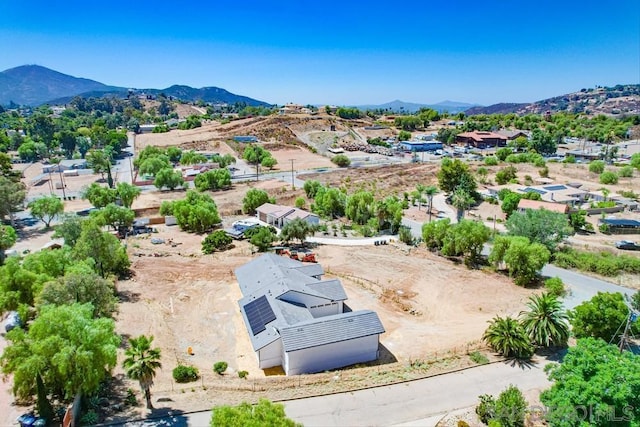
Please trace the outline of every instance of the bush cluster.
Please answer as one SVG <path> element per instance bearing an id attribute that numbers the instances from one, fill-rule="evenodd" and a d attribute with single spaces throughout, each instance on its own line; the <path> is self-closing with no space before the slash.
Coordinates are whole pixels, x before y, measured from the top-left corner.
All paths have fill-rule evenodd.
<path id="1" fill-rule="evenodd" d="M 581 251 L 566 248 L 554 255 L 554 264 L 562 268 L 570 268 L 582 271 L 593 272 L 608 277 L 612 277 L 622 273 L 635 274 L 640 274 L 640 259 L 631 256 L 614 254 L 610 252 L 604 251 L 596 253 Z"/>
<path id="2" fill-rule="evenodd" d="M 173 369 L 172 374 L 175 381 L 179 383 L 185 383 L 195 381 L 198 379 L 199 375 L 198 369 L 191 366 L 179 365 Z"/>

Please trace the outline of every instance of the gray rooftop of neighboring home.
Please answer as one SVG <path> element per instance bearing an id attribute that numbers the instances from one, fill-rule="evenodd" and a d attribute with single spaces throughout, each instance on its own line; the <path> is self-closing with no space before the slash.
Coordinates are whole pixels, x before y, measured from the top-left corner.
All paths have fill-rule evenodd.
<path id="1" fill-rule="evenodd" d="M 284 351 L 294 351 L 348 340 L 378 334 L 386 332 L 375 312 L 367 310 L 353 312 L 323 317 L 300 323 L 280 329 Z"/>

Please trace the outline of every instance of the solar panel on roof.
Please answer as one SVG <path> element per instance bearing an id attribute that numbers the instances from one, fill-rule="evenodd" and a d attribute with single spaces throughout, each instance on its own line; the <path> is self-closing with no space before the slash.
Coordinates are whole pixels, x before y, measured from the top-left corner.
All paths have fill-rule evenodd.
<path id="1" fill-rule="evenodd" d="M 551 186 L 546 186 L 542 187 L 546 190 L 551 191 L 558 191 L 567 189 L 568 188 L 564 185 L 553 185 Z"/>
<path id="2" fill-rule="evenodd" d="M 270 322 L 274 321 L 276 317 L 266 297 L 267 296 L 262 296 L 245 305 L 244 309 L 252 331 L 254 336 L 266 329 L 265 325 Z"/>
<path id="3" fill-rule="evenodd" d="M 530 187 L 527 187 L 522 190 L 523 191 L 527 193 L 531 193 L 534 192 L 542 195 L 543 194 L 547 193 L 546 192 L 542 190 Z"/>

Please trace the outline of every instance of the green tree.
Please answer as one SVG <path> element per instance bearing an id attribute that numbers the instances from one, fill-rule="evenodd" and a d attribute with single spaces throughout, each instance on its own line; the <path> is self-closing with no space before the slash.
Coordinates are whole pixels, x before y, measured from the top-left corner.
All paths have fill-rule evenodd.
<path id="1" fill-rule="evenodd" d="M 640 170 L 640 153 L 636 153 L 632 155 L 630 159 L 630 166 L 639 170 Z"/>
<path id="2" fill-rule="evenodd" d="M 0 225 L 0 265 L 2 265 L 4 261 L 5 255 L 5 251 L 13 246 L 17 240 L 17 235 L 14 228 L 10 226 Z"/>
<path id="3" fill-rule="evenodd" d="M 12 227 L 15 227 L 15 220 L 14 213 L 20 211 L 26 196 L 26 186 L 21 182 L 17 182 L 3 176 L 0 176 L 0 219 L 3 220 L 8 217 Z"/>
<path id="4" fill-rule="evenodd" d="M 504 148 L 498 148 L 496 151 L 496 157 L 501 161 L 505 161 L 508 156 L 512 154 L 513 154 L 513 150 L 511 148 L 507 147 L 502 147 Z"/>
<path id="5" fill-rule="evenodd" d="M 140 164 L 138 172 L 142 175 L 149 175 L 156 176 L 161 170 L 166 169 L 171 169 L 172 167 L 168 157 L 165 155 L 160 155 L 156 156 L 153 156 L 146 159 Z"/>
<path id="6" fill-rule="evenodd" d="M 111 203 L 115 203 L 117 199 L 117 191 L 108 187 L 104 187 L 94 182 L 88 187 L 84 191 L 82 195 L 83 198 L 88 200 L 95 208 L 102 208 L 106 206 Z"/>
<path id="7" fill-rule="evenodd" d="M 156 370 L 162 367 L 160 360 L 161 356 L 161 352 L 159 348 L 151 348 L 154 337 L 142 335 L 141 336 L 129 339 L 129 348 L 126 349 L 125 354 L 126 358 L 122 363 L 127 375 L 130 379 L 138 381 L 145 396 L 147 409 L 152 409 L 151 394 L 151 389 L 156 372 Z"/>
<path id="8" fill-rule="evenodd" d="M 55 196 L 44 196 L 33 201 L 28 205 L 31 215 L 44 223 L 46 228 L 49 228 L 50 224 L 58 215 L 62 214 L 64 210 L 64 206 L 61 200 Z"/>
<path id="9" fill-rule="evenodd" d="M 515 283 L 520 286 L 526 286 L 536 281 L 539 273 L 544 266 L 550 260 L 550 253 L 546 247 L 538 243 L 532 243 L 527 239 L 516 239 L 511 240 L 509 245 L 504 254 L 504 261 L 508 268 L 510 276 L 514 278 Z"/>
<path id="10" fill-rule="evenodd" d="M 520 322 L 534 345 L 546 347 L 553 346 L 565 346 L 570 334 L 568 316 L 561 302 L 558 297 L 549 293 L 542 293 L 544 294 L 530 296 L 527 304 L 528 310 L 520 312 Z"/>
<path id="11" fill-rule="evenodd" d="M 439 220 L 423 224 L 422 229 L 422 238 L 428 248 L 434 250 L 440 250 L 443 246 L 447 235 L 452 226 L 449 218 L 445 219 Z"/>
<path id="12" fill-rule="evenodd" d="M 624 327 L 629 311 L 622 294 L 618 293 L 599 292 L 590 300 L 582 303 L 569 312 L 569 317 L 571 322 L 573 334 L 578 338 L 584 338 L 589 337 L 600 338 L 608 342 L 614 342 L 619 338 L 615 335 L 622 331 L 621 326 Z"/>
<path id="13" fill-rule="evenodd" d="M 507 218 L 509 218 L 513 212 L 517 210 L 519 203 L 522 198 L 521 194 L 510 191 L 503 197 L 501 207 L 502 211 L 506 214 Z"/>
<path id="14" fill-rule="evenodd" d="M 302 197 L 297 197 L 294 204 L 296 208 L 300 209 L 304 209 L 306 204 L 306 200 Z"/>
<path id="15" fill-rule="evenodd" d="M 578 340 L 577 345 L 570 347 L 561 364 L 551 364 L 546 367 L 549 379 L 553 384 L 550 388 L 542 392 L 540 396 L 541 401 L 549 410 L 545 417 L 550 426 L 589 426 L 606 427 L 616 425 L 636 426 L 640 415 L 640 357 L 630 352 L 620 352 L 616 347 L 598 339 L 586 338 Z M 629 421 L 612 422 L 612 415 Z"/>
<path id="16" fill-rule="evenodd" d="M 555 251 L 559 243 L 569 236 L 573 235 L 574 232 L 568 221 L 567 216 L 561 213 L 542 209 L 535 210 L 528 209 L 523 212 L 517 212 L 512 214 L 507 221 L 506 226 L 509 235 L 523 236 L 535 243 L 539 243 L 545 246 L 551 252 Z"/>
<path id="17" fill-rule="evenodd" d="M 124 276 L 128 271 L 130 264 L 125 248 L 116 237 L 108 233 L 102 231 L 97 223 L 92 220 L 88 220 L 82 223 L 82 232 L 73 249 L 74 258 L 78 260 L 82 260 L 90 258 L 95 262 L 95 271 L 103 277 L 107 277 L 111 274 L 115 274 L 119 276 Z"/>
<path id="18" fill-rule="evenodd" d="M 496 173 L 496 183 L 500 185 L 504 185 L 517 178 L 517 169 L 513 166 L 507 166 Z"/>
<path id="19" fill-rule="evenodd" d="M 466 191 L 463 187 L 458 187 L 460 188 L 455 189 L 451 197 L 451 201 L 452 205 L 456 208 L 456 216 L 458 222 L 462 221 L 464 216 L 464 212 L 472 206 L 474 202 L 472 195 Z"/>
<path id="20" fill-rule="evenodd" d="M 469 266 L 475 265 L 478 263 L 484 244 L 488 241 L 491 236 L 491 230 L 480 221 L 473 221 L 463 220 L 449 228 L 444 238 L 442 249 L 442 254 L 446 256 L 454 256 L 465 255 L 465 264 Z"/>
<path id="21" fill-rule="evenodd" d="M 336 164 L 339 167 L 348 167 L 351 163 L 351 161 L 348 156 L 347 156 L 343 154 L 337 154 L 331 159 L 332 163 Z"/>
<path id="22" fill-rule="evenodd" d="M 222 251 L 226 250 L 230 248 L 232 244 L 232 239 L 225 231 L 221 230 L 217 230 L 208 235 L 202 242 L 202 249 L 203 253 L 207 254 L 211 254 L 217 251 Z"/>
<path id="23" fill-rule="evenodd" d="M 308 235 L 313 234 L 314 230 L 313 226 L 303 219 L 299 218 L 295 218 L 295 219 L 286 223 L 281 230 L 280 236 L 281 240 L 287 242 L 294 239 L 298 239 L 303 244 Z"/>
<path id="24" fill-rule="evenodd" d="M 304 184 L 303 188 L 307 197 L 310 198 L 315 198 L 316 195 L 318 191 L 322 186 L 322 185 L 319 181 L 313 180 L 306 180 Z"/>
<path id="25" fill-rule="evenodd" d="M 212 190 L 218 190 L 230 187 L 231 185 L 231 177 L 230 172 L 226 169 L 216 169 L 204 172 L 197 175 L 194 181 L 194 184 L 197 190 L 201 191 Z"/>
<path id="26" fill-rule="evenodd" d="M 79 392 L 88 395 L 94 393 L 116 363 L 117 349 L 121 339 L 115 333 L 114 320 L 105 318 L 94 318 L 92 304 L 75 304 L 58 306 L 43 306 L 38 317 L 33 321 L 27 333 L 19 327 L 6 334 L 11 343 L 5 350 L 0 360 L 4 374 L 13 374 L 13 393 L 22 400 L 36 395 L 37 375 L 41 376 L 48 393 L 68 402 Z"/>
<path id="27" fill-rule="evenodd" d="M 291 419 L 287 418 L 282 404 L 275 404 L 265 399 L 261 399 L 257 405 L 252 405 L 248 403 L 243 403 L 238 406 L 222 406 L 214 407 L 212 411 L 212 415 L 210 423 L 211 427 L 226 426 L 234 426 L 257 427 L 267 426 L 276 427 L 302 427 L 302 425 L 297 423 Z"/>
<path id="28" fill-rule="evenodd" d="M 448 158 L 442 160 L 441 170 L 438 173 L 438 187 L 447 194 L 451 194 L 458 188 L 462 189 L 475 198 L 477 184 L 468 164 L 464 163 L 458 159 L 452 160 Z"/>
<path id="29" fill-rule="evenodd" d="M 62 215 L 60 219 L 60 224 L 55 227 L 54 238 L 63 238 L 65 244 L 71 247 L 74 247 L 82 232 L 82 224 L 85 219 L 74 213 L 68 213 Z"/>
<path id="30" fill-rule="evenodd" d="M 411 132 L 410 132 L 407 130 L 401 130 L 398 135 L 398 141 L 407 141 L 411 140 L 412 136 Z"/>
<path id="31" fill-rule="evenodd" d="M 484 333 L 482 338 L 491 348 L 507 358 L 513 357 L 519 359 L 529 359 L 533 354 L 533 347 L 526 332 L 520 323 L 515 318 L 495 316 L 490 322 L 490 325 Z"/>
<path id="32" fill-rule="evenodd" d="M 252 215 L 256 214 L 256 209 L 266 203 L 275 203 L 274 199 L 269 197 L 268 193 L 264 190 L 253 188 L 248 190 L 246 194 L 242 201 L 243 205 L 242 209 L 243 213 Z"/>
<path id="33" fill-rule="evenodd" d="M 337 218 L 343 216 L 345 212 L 346 200 L 346 196 L 343 192 L 336 188 L 329 188 L 321 186 L 318 190 L 315 196 L 314 202 L 311 207 L 312 211 L 326 218 Z"/>
<path id="34" fill-rule="evenodd" d="M 393 233 L 397 232 L 402 221 L 403 215 L 403 203 L 397 196 L 388 196 L 381 200 L 375 201 L 375 218 L 371 218 L 370 221 L 376 219 L 376 230 L 389 229 Z"/>
<path id="35" fill-rule="evenodd" d="M 50 276 L 33 272 L 23 268 L 18 258 L 13 257 L 6 260 L 4 264 L 0 269 L 0 312 L 19 309 L 22 306 L 32 306 L 36 295 L 40 292 L 43 283 L 51 278 Z"/>
<path id="36" fill-rule="evenodd" d="M 598 175 L 603 173 L 605 169 L 605 162 L 601 160 L 595 160 L 589 163 L 589 172 L 593 173 Z"/>
<path id="37" fill-rule="evenodd" d="M 88 137 L 82 136 L 77 136 L 76 139 L 76 147 L 82 159 L 85 159 L 86 155 L 89 151 L 91 147 L 91 142 Z"/>
<path id="38" fill-rule="evenodd" d="M 206 163 L 208 160 L 206 156 L 200 153 L 195 152 L 193 149 L 187 152 L 183 152 L 181 157 L 179 159 L 181 165 L 192 165 L 202 163 Z"/>
<path id="39" fill-rule="evenodd" d="M 43 306 L 50 305 L 70 305 L 76 303 L 91 303 L 93 310 L 93 316 L 97 318 L 102 317 L 111 317 L 112 313 L 115 312 L 118 300 L 115 296 L 115 287 L 112 281 L 101 277 L 92 271 L 84 269 L 76 272 L 72 272 L 55 280 L 51 281 L 45 283 L 42 290 L 36 299 L 36 304 L 41 310 Z"/>
<path id="40" fill-rule="evenodd" d="M 357 224 L 364 225 L 374 214 L 374 202 L 375 202 L 373 194 L 369 191 L 359 190 L 347 198 L 345 209 L 345 216 L 350 220 Z"/>
<path id="41" fill-rule="evenodd" d="M 276 159 L 270 156 L 262 159 L 261 164 L 262 167 L 265 167 L 271 170 L 274 166 L 278 163 Z"/>
<path id="42" fill-rule="evenodd" d="M 424 194 L 427 198 L 428 206 L 429 222 L 431 222 L 432 214 L 433 199 L 436 194 L 438 193 L 438 189 L 436 186 L 430 185 L 425 187 L 423 187 L 421 193 Z"/>
<path id="43" fill-rule="evenodd" d="M 214 225 L 219 224 L 221 220 L 215 203 L 209 195 L 192 190 L 188 190 L 185 198 L 171 202 L 163 202 L 160 209 L 160 215 L 172 215 L 176 217 L 177 223 L 181 229 L 188 232 L 203 233 L 211 229 Z"/>
<path id="44" fill-rule="evenodd" d="M 276 234 L 268 227 L 259 226 L 254 228 L 255 232 L 251 233 L 249 240 L 252 245 L 256 246 L 259 252 L 264 252 L 268 250 L 276 239 Z"/>
<path id="45" fill-rule="evenodd" d="M 154 186 L 159 189 L 167 188 L 171 190 L 184 186 L 185 183 L 181 173 L 170 168 L 165 168 L 160 170 L 156 173 L 154 182 Z"/>
<path id="46" fill-rule="evenodd" d="M 116 189 L 117 194 L 120 199 L 123 207 L 130 209 L 134 200 L 141 194 L 141 190 L 136 186 L 125 182 L 121 182 L 117 184 Z"/>
<path id="47" fill-rule="evenodd" d="M 180 162 L 181 158 L 183 154 L 182 150 L 180 148 L 171 146 L 166 149 L 166 154 L 169 158 L 170 162 L 175 163 Z M 205 160 L 206 162 L 206 157 Z"/>
<path id="48" fill-rule="evenodd" d="M 113 227 L 114 230 L 118 230 L 127 231 L 132 225 L 135 218 L 135 213 L 129 208 L 118 206 L 113 203 L 110 203 L 99 211 L 92 213 L 92 217 L 101 225 L 107 225 Z"/>
<path id="49" fill-rule="evenodd" d="M 101 174 L 103 181 L 104 179 L 104 174 L 107 173 L 107 181 L 109 188 L 113 188 L 113 182 L 111 174 L 111 157 L 107 154 L 106 150 L 91 150 L 86 157 L 88 162 L 91 166 L 95 174 Z"/>

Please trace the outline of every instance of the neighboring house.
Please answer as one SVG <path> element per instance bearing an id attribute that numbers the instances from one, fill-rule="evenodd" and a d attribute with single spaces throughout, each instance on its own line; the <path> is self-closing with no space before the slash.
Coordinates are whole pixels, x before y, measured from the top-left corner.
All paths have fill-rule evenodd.
<path id="1" fill-rule="evenodd" d="M 62 160 L 57 164 L 44 165 L 42 171 L 44 173 L 52 173 L 66 171 L 70 170 L 87 169 L 87 159 L 66 159 Z"/>
<path id="2" fill-rule="evenodd" d="M 570 156 L 575 158 L 577 160 L 590 162 L 591 161 L 600 159 L 604 155 L 600 151 L 594 152 L 590 151 L 576 150 L 570 150 L 565 152 L 565 158 Z"/>
<path id="3" fill-rule="evenodd" d="M 152 133 L 154 129 L 155 129 L 157 125 L 155 124 L 144 124 L 140 125 L 138 130 L 140 134 L 141 133 Z"/>
<path id="4" fill-rule="evenodd" d="M 256 216 L 261 221 L 277 228 L 281 228 L 293 219 L 300 218 L 312 225 L 319 225 L 319 217 L 315 214 L 298 208 L 268 203 L 265 203 L 256 209 Z"/>
<path id="5" fill-rule="evenodd" d="M 410 141 L 401 141 L 399 144 L 402 149 L 407 152 L 418 152 L 435 151 L 443 148 L 443 144 L 441 142 L 435 141 L 415 140 Z"/>
<path id="6" fill-rule="evenodd" d="M 469 146 L 473 146 L 476 148 L 503 147 L 507 145 L 507 138 L 504 136 L 497 133 L 485 131 L 475 131 L 471 132 L 465 132 L 457 135 L 455 141 L 458 144 Z"/>
<path id="7" fill-rule="evenodd" d="M 488 187 L 487 189 L 490 195 L 496 196 L 500 190 L 506 188 L 512 191 L 522 194 L 534 192 L 540 194 L 542 201 L 549 202 L 571 206 L 582 203 L 587 197 L 587 191 L 564 184 L 556 184 L 533 186 L 523 186 L 519 184 L 507 184 L 507 185 Z"/>
<path id="8" fill-rule="evenodd" d="M 565 204 L 549 202 L 532 200 L 526 199 L 520 199 L 517 210 L 519 212 L 523 212 L 526 210 L 531 209 L 535 210 L 542 209 L 560 213 L 567 214 L 570 208 Z"/>
<path id="9" fill-rule="evenodd" d="M 517 130 L 511 130 L 503 129 L 496 132 L 497 134 L 501 135 L 507 139 L 507 141 L 512 141 L 520 137 L 523 137 L 528 139 L 528 135 L 525 131 Z"/>
<path id="10" fill-rule="evenodd" d="M 265 254 L 236 269 L 235 273 L 243 296 L 238 302 L 242 316 L 261 369 L 281 366 L 287 375 L 319 372 L 376 360 L 379 356 L 379 336 L 385 331 L 376 313 L 369 310 L 351 311 L 343 304 L 347 297 L 340 281 L 336 279 L 322 280 L 323 270 L 319 264 L 304 263 L 274 254 Z"/>
<path id="11" fill-rule="evenodd" d="M 288 114 L 312 114 L 312 110 L 308 108 L 298 104 L 294 104 L 290 103 L 285 105 L 279 109 L 279 114 L 283 115 Z"/>
<path id="12" fill-rule="evenodd" d="M 255 136 L 239 135 L 241 136 L 234 136 L 233 139 L 235 142 L 248 143 L 257 143 L 259 139 Z"/>

